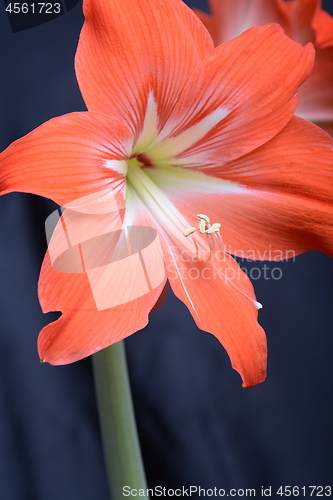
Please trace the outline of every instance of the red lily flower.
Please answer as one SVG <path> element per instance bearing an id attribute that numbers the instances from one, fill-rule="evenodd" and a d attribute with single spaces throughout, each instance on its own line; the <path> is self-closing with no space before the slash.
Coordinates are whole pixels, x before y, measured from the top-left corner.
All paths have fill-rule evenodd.
<path id="1" fill-rule="evenodd" d="M 310 76 L 298 91 L 299 104 L 295 114 L 315 123 L 333 136 L 333 18 L 321 8 L 321 0 L 236 0 L 232 2 L 225 0 L 208 0 L 212 15 L 208 15 L 200 11 L 195 10 L 198 15 L 209 31 L 216 45 L 220 45 L 228 40 L 237 36 L 245 30 L 255 26 L 273 22 L 281 25 L 289 37 L 298 42 L 304 44 L 312 42 L 316 49 L 316 56 L 313 70 Z"/>
<path id="2" fill-rule="evenodd" d="M 311 72 L 314 54 L 312 44 L 303 47 L 286 36 L 278 25 L 256 27 L 215 49 L 211 37 L 195 14 L 179 0 L 125 0 L 121 2 L 102 0 L 85 0 L 84 5 L 85 20 L 76 56 L 76 72 L 81 91 L 89 111 L 54 118 L 11 145 L 0 156 L 0 187 L 2 194 L 14 191 L 30 192 L 50 198 L 66 208 L 53 236 L 42 267 L 39 284 L 39 296 L 43 311 L 60 310 L 63 316 L 42 330 L 38 342 L 40 358 L 53 364 L 73 362 L 122 339 L 146 325 L 149 313 L 160 294 L 166 280 L 165 269 L 174 292 L 188 307 L 199 328 L 214 334 L 226 348 L 234 368 L 241 374 L 244 388 L 264 381 L 266 366 L 266 338 L 257 320 L 259 307 L 250 281 L 230 255 L 223 251 L 221 235 L 228 252 L 266 260 L 275 251 L 283 258 L 312 249 L 331 253 L 333 210 L 331 202 L 332 188 L 332 141 L 324 132 L 293 114 L 297 105 L 296 89 Z M 145 239 L 157 242 L 141 252 L 141 227 L 148 228 Z"/>

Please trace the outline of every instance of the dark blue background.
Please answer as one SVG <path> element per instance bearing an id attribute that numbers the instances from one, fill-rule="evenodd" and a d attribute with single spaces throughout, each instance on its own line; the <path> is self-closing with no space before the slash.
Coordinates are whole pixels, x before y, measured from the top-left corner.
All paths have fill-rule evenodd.
<path id="1" fill-rule="evenodd" d="M 228 356 L 214 337 L 197 329 L 185 306 L 169 293 L 165 306 L 152 316 L 148 327 L 126 340 L 130 374 L 138 423 L 149 486 L 159 485 L 172 488 L 195 485 L 205 488 L 258 488 L 272 486 L 332 485 L 333 449 L 332 445 L 333 261 L 324 255 L 311 252 L 281 266 L 284 275 L 281 280 L 253 280 L 258 300 L 265 305 L 258 318 L 267 332 L 269 351 L 267 381 L 254 389 L 242 390 L 239 375 L 231 369 Z M 0 480 L 0 500 L 103 500 L 108 498 L 99 434 L 90 359 L 62 367 L 41 365 L 37 356 L 36 342 L 39 330 L 52 319 L 52 315 L 42 315 L 37 296 L 38 274 L 46 247 L 44 221 L 54 208 L 53 203 L 34 196 L 16 193 L 0 198 Z M 83 19 L 80 4 L 64 16 L 39 27 L 13 34 L 5 12 L 0 10 L 0 149 L 52 117 L 76 110 L 85 110 L 74 75 L 73 60 Z"/>

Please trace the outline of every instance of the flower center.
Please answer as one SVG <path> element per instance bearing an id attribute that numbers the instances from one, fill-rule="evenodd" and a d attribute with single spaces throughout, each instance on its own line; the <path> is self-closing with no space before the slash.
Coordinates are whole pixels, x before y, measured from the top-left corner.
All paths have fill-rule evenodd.
<path id="1" fill-rule="evenodd" d="M 186 251 L 190 256 L 206 260 L 210 258 L 211 248 L 198 234 L 194 235 L 189 239 L 183 236 L 189 226 L 188 220 L 184 217 L 170 200 L 149 176 L 142 167 L 142 165 L 137 158 L 133 158 L 128 161 L 127 179 L 126 208 L 131 204 L 130 198 L 137 196 L 143 202 L 148 213 L 169 236 L 179 248 Z"/>

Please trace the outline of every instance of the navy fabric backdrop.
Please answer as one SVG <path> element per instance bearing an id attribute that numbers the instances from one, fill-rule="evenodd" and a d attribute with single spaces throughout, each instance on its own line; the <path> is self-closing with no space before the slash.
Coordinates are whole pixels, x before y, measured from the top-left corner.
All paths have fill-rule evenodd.
<path id="1" fill-rule="evenodd" d="M 147 327 L 126 340 L 126 345 L 136 413 L 149 486 L 173 488 L 195 486 L 206 488 L 256 488 L 258 497 L 262 486 L 275 490 L 280 486 L 332 485 L 333 449 L 332 445 L 333 261 L 321 253 L 311 252 L 297 258 L 295 262 L 280 263 L 282 278 L 278 280 L 260 278 L 253 281 L 258 300 L 265 305 L 258 318 L 267 332 L 269 351 L 267 381 L 256 388 L 243 390 L 239 375 L 231 369 L 228 356 L 214 337 L 197 329 L 186 307 L 169 292 L 165 306 L 153 315 Z M 56 208 L 52 202 L 30 195 L 14 193 L 0 199 L 0 500 L 105 500 L 108 494 L 102 456 L 90 358 L 69 366 L 55 367 L 40 364 L 36 347 L 37 336 L 41 328 L 57 316 L 42 314 L 37 297 L 38 274 L 46 247 L 44 228 L 45 218 Z M 73 60 L 83 19 L 80 4 L 56 20 L 28 30 L 12 33 L 4 8 L 0 9 L 0 150 L 53 116 L 85 109 L 74 74 Z M 258 267 L 263 274 L 263 264 L 255 263 L 248 268 Z M 277 264 L 269 264 L 271 271 Z"/>

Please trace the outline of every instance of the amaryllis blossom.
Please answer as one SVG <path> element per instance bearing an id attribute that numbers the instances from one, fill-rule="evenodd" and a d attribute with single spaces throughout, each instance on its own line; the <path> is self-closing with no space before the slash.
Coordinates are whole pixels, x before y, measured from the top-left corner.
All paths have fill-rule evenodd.
<path id="1" fill-rule="evenodd" d="M 313 70 L 310 76 L 298 91 L 299 104 L 295 114 L 316 123 L 333 136 L 333 18 L 326 11 L 321 8 L 321 0 L 208 0 L 212 15 L 208 15 L 200 11 L 196 12 L 209 31 L 216 45 L 223 43 L 237 36 L 246 30 L 254 26 L 273 22 L 278 23 L 282 26 L 286 34 L 296 41 L 304 45 L 309 42 L 313 43 L 316 49 L 316 55 Z"/>
<path id="2" fill-rule="evenodd" d="M 88 111 L 54 118 L 11 145 L 0 156 L 0 192 L 25 191 L 50 198 L 66 208 L 52 238 L 42 267 L 39 284 L 39 296 L 43 311 L 62 311 L 62 316 L 41 331 L 38 342 L 40 359 L 53 364 L 73 362 L 110 345 L 143 328 L 168 278 L 175 295 L 186 304 L 199 328 L 215 335 L 228 352 L 233 366 L 241 375 L 244 387 L 263 382 L 266 370 L 266 341 L 264 332 L 257 320 L 260 307 L 250 282 L 230 254 L 262 259 L 287 258 L 314 248 L 332 255 L 333 230 L 332 185 L 333 142 L 319 128 L 293 115 L 297 105 L 297 89 L 311 73 L 314 56 L 313 46 L 309 44 L 304 47 L 288 38 L 277 24 L 257 27 L 216 48 L 210 36 L 196 15 L 181 0 L 84 0 L 85 19 L 76 56 L 76 74 Z M 61 247 L 67 257 L 60 267 Z"/>

